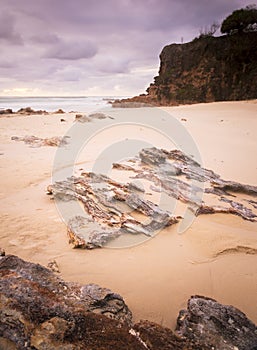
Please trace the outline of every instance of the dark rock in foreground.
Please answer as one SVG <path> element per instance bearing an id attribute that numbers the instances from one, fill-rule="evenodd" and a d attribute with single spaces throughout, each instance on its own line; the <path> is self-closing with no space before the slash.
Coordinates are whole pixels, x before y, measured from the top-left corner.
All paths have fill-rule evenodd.
<path id="1" fill-rule="evenodd" d="M 232 306 L 225 306 L 212 299 L 199 296 L 194 296 L 189 299 L 187 309 L 180 312 L 177 322 L 177 330 L 180 335 L 192 341 L 197 341 L 200 349 L 206 348 L 211 349 L 228 350 L 226 349 L 257 350 L 257 327 L 239 310 Z"/>
<path id="2" fill-rule="evenodd" d="M 24 261 L 15 256 L 7 255 L 0 258 L 0 349 L 58 350 L 125 350 L 205 350 L 209 349 L 218 350 L 257 350 L 257 328 L 243 313 L 231 306 L 224 306 L 209 298 L 194 296 L 188 302 L 188 309 L 180 312 L 177 324 L 177 335 L 169 329 L 148 321 L 142 321 L 136 324 L 131 328 L 131 313 L 121 297 L 107 289 L 91 284 L 83 286 L 73 283 L 64 282 L 49 270 L 39 265 Z"/>
<path id="3" fill-rule="evenodd" d="M 0 258 L 0 275 L 1 279 L 0 292 L 1 313 L 0 318 L 0 336 L 7 339 L 16 345 L 18 349 L 51 349 L 55 348 L 66 349 L 73 349 L 104 348 L 102 344 L 109 343 L 108 349 L 113 345 L 113 349 L 121 349 L 114 344 L 128 344 L 128 349 L 135 349 L 131 345 L 139 343 L 128 332 L 128 327 L 131 323 L 132 316 L 130 311 L 121 296 L 99 286 L 92 284 L 82 286 L 77 284 L 64 282 L 48 269 L 39 265 L 24 261 L 15 256 L 9 255 Z M 0 350 L 1 344 L 4 340 L 0 340 Z"/>

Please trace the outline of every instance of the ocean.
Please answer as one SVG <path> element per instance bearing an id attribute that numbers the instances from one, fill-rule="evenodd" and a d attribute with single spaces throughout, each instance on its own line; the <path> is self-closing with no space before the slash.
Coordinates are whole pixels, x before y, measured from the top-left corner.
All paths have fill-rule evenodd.
<path id="1" fill-rule="evenodd" d="M 35 110 L 45 110 L 49 112 L 53 112 L 61 109 L 65 112 L 69 112 L 73 111 L 78 112 L 92 112 L 108 106 L 108 101 L 115 99 L 126 98 L 119 96 L 91 96 L 87 97 L 0 97 L 0 110 L 10 108 L 15 112 L 22 108 L 30 107 Z"/>

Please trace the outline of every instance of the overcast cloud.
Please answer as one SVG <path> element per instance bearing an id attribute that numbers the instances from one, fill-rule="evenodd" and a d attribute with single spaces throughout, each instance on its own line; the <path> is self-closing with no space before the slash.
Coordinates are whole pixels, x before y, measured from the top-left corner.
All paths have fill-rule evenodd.
<path id="1" fill-rule="evenodd" d="M 182 0 L 178 1 L 174 0 L 0 0 L 0 96 L 7 95 L 57 95 L 61 96 L 68 95 L 78 96 L 93 95 L 135 95 L 143 92 L 158 72 L 159 64 L 159 54 L 164 46 L 174 42 L 189 41 L 199 35 L 199 31 L 215 21 L 220 22 L 234 10 L 253 3 L 253 1 L 237 0 Z"/>

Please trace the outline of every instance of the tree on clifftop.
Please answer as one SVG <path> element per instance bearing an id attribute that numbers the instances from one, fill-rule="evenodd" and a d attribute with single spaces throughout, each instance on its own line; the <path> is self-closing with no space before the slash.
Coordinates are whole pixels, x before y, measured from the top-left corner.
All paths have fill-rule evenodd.
<path id="1" fill-rule="evenodd" d="M 222 23 L 221 28 L 221 33 L 233 34 L 234 33 L 250 31 L 256 31 L 257 29 L 257 9 L 255 5 L 250 5 L 245 8 L 233 11 L 233 13 L 226 18 Z"/>

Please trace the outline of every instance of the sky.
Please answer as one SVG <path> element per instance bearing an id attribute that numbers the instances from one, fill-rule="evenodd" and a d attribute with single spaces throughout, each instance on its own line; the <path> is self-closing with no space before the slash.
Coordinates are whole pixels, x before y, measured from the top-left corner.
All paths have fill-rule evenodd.
<path id="1" fill-rule="evenodd" d="M 236 9 L 255 3 L 250 0 L 113 0 L 0 0 L 0 96 L 132 96 L 143 93 L 158 73 L 159 65 L 159 54 L 165 45 L 190 41 L 215 21 L 219 23 Z"/>

